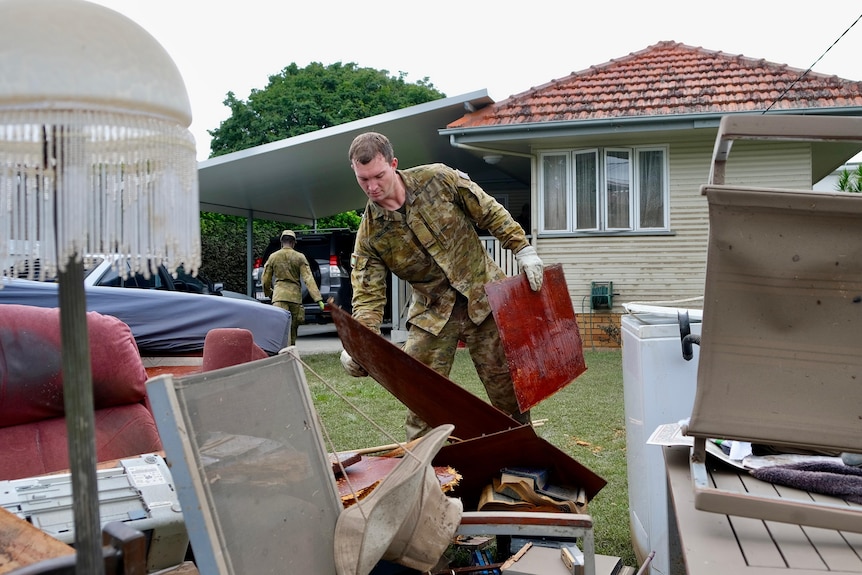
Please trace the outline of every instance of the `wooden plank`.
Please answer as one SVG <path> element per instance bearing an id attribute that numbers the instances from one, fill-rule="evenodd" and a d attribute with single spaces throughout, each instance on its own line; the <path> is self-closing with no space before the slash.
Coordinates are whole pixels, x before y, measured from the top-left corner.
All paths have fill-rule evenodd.
<path id="1" fill-rule="evenodd" d="M 502 431 L 522 424 L 480 398 L 406 354 L 400 348 L 361 324 L 340 308 L 335 307 L 332 311 L 332 317 L 345 350 L 361 365 L 365 367 L 371 377 L 396 397 L 406 406 L 432 427 L 448 423 L 455 425 L 454 436 L 463 439 L 479 437 L 485 434 Z"/>
<path id="2" fill-rule="evenodd" d="M 501 338 L 514 384 L 519 407 L 524 412 L 569 384 L 586 370 L 580 333 L 561 263 L 545 267 L 542 288 L 537 292 L 533 292 L 525 275 L 521 274 L 487 284 L 485 289 Z"/>
<path id="3" fill-rule="evenodd" d="M 51 537 L 21 518 L 0 506 L 0 574 L 8 573 L 18 568 L 44 560 L 73 554 L 74 550 L 71 546 Z"/>
<path id="4" fill-rule="evenodd" d="M 339 475 L 336 480 L 337 489 L 343 505 L 346 507 L 353 504 L 357 499 L 361 501 L 365 497 L 398 465 L 402 457 L 375 457 L 371 456 L 362 458 L 356 463 L 345 469 L 347 476 Z M 435 466 L 434 470 L 444 492 L 450 491 L 456 487 L 461 477 L 453 469 L 443 466 Z"/>
<path id="5" fill-rule="evenodd" d="M 848 545 L 854 552 L 858 557 L 862 558 L 862 534 L 858 533 L 846 532 L 841 532 L 841 533 Z M 862 569 L 858 569 L 858 571 L 862 571 Z"/>
<path id="6" fill-rule="evenodd" d="M 841 532 L 833 530 L 705 512 L 694 509 L 694 494 L 689 465 L 690 447 L 673 446 L 663 448 L 672 508 L 679 534 L 680 544 L 688 574 L 715 575 L 730 573 L 741 575 L 821 575 L 827 572 L 862 573 L 862 534 Z M 711 470 L 710 475 L 717 488 L 748 492 L 758 496 L 773 496 L 798 501 L 835 502 L 836 498 L 810 493 L 757 480 L 743 471 L 738 471 L 722 465 Z M 850 507 L 859 506 L 844 503 Z"/>
<path id="7" fill-rule="evenodd" d="M 685 446 L 663 447 L 668 479 L 669 490 L 678 528 L 681 549 L 685 558 L 687 571 L 699 575 L 717 575 L 738 574 L 745 570 L 747 566 L 728 519 L 726 515 L 701 511 L 694 508 L 694 493 L 689 464 L 690 447 Z"/>
<path id="8" fill-rule="evenodd" d="M 826 565 L 820 555 L 812 544 L 802 527 L 798 525 L 771 521 L 766 521 L 765 525 L 789 567 L 793 569 L 799 568 L 810 569 L 826 569 Z M 755 495 L 770 497 L 780 497 L 780 493 L 773 484 L 762 481 L 748 475 L 741 474 L 740 478 L 746 491 Z"/>
<path id="9" fill-rule="evenodd" d="M 859 558 L 853 551 L 838 531 L 814 527 L 804 526 L 803 530 L 810 539 L 812 545 L 822 557 L 830 571 L 862 572 L 862 565 Z"/>
<path id="10" fill-rule="evenodd" d="M 176 566 L 152 573 L 151 575 L 199 575 L 199 571 L 194 563 L 190 561 L 186 561 Z"/>
<path id="11" fill-rule="evenodd" d="M 729 518 L 729 522 L 734 532 L 740 548 L 748 565 L 762 567 L 786 567 L 786 564 L 763 520 L 744 517 L 733 516 Z M 720 469 L 714 470 L 711 474 L 716 488 L 734 491 L 745 491 L 739 474 L 722 465 Z"/>
<path id="12" fill-rule="evenodd" d="M 862 534 L 854 533 L 845 533 L 820 528 L 804 527 L 806 533 L 810 539 L 812 544 L 823 557 L 825 562 L 831 571 L 862 572 L 862 560 L 858 554 L 858 546 L 855 550 L 848 541 L 855 540 L 859 544 Z M 832 496 L 810 493 L 810 496 L 814 502 L 835 504 L 840 503 L 847 503 L 842 500 Z M 857 505 L 849 505 L 853 507 L 861 507 Z"/>

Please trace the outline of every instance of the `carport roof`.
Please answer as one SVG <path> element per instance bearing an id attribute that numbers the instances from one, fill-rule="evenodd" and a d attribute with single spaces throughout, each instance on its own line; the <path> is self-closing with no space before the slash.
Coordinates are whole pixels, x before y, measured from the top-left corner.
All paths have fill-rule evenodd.
<path id="1" fill-rule="evenodd" d="M 466 112 L 493 103 L 485 89 L 459 96 L 446 98 L 312 132 L 202 161 L 199 165 L 200 210 L 253 218 L 302 223 L 343 212 L 364 207 L 367 198 L 357 184 L 347 159 L 349 145 L 355 136 L 366 131 L 376 131 L 386 134 L 392 142 L 401 167 L 433 162 L 442 162 L 470 173 L 480 173 L 489 169 L 480 154 L 453 147 L 448 138 L 437 133 Z"/>

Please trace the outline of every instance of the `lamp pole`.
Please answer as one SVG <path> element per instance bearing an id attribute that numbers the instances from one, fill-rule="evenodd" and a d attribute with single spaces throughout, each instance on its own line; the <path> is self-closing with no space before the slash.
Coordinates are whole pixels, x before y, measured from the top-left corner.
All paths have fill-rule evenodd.
<path id="1" fill-rule="evenodd" d="M 77 556 L 76 573 L 83 574 L 104 575 L 105 571 L 101 547 L 101 529 L 97 480 L 93 385 L 88 332 L 87 328 L 85 292 L 83 282 L 83 263 L 73 254 L 66 263 L 65 269 L 58 272 L 59 312 L 60 319 L 64 392 L 64 404 L 72 484 L 75 536 Z"/>

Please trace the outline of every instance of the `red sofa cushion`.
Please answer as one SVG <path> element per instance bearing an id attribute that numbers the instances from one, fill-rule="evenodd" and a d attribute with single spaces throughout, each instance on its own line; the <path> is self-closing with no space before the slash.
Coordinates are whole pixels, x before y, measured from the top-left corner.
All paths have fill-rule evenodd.
<path id="1" fill-rule="evenodd" d="M 0 306 L 0 428 L 62 416 L 64 412 L 59 313 L 59 309 L 6 304 Z M 145 401 L 147 375 L 130 329 L 124 322 L 112 316 L 89 312 L 87 318 L 90 347 L 95 410 Z"/>
<path id="2" fill-rule="evenodd" d="M 10 480 L 64 471 L 70 468 L 68 453 L 66 423 L 65 418 L 59 417 L 0 429 L 0 480 Z M 128 404 L 95 411 L 95 435 L 97 461 L 105 461 L 160 451 L 162 447 L 155 422 L 148 408 L 141 403 Z"/>

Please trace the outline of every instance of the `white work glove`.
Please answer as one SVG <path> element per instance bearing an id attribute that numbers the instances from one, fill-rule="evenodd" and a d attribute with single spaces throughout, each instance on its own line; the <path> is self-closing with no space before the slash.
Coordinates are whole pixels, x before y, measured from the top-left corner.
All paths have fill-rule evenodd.
<path id="1" fill-rule="evenodd" d="M 520 267 L 525 273 L 533 291 L 540 291 L 543 281 L 543 262 L 538 256 L 534 247 L 528 245 L 515 254 L 516 259 Z"/>
<path id="2" fill-rule="evenodd" d="M 367 371 L 350 356 L 346 350 L 342 350 L 340 360 L 343 367 L 348 374 L 354 377 L 364 377 L 368 375 Z"/>

